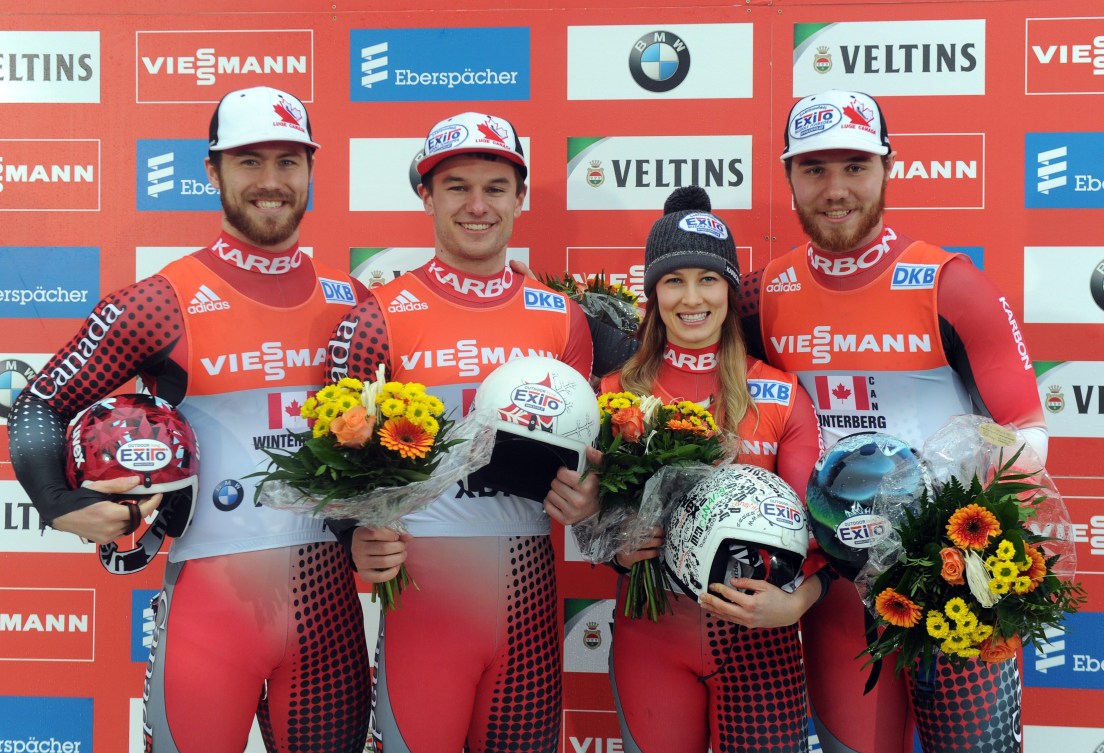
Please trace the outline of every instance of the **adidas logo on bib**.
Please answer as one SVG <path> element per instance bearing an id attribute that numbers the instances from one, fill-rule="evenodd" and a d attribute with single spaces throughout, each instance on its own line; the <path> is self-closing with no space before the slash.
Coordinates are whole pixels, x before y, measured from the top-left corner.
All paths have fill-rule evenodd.
<path id="1" fill-rule="evenodd" d="M 388 306 L 388 311 L 394 313 L 422 310 L 428 310 L 428 304 L 419 300 L 415 295 L 404 289 L 392 300 Z"/>

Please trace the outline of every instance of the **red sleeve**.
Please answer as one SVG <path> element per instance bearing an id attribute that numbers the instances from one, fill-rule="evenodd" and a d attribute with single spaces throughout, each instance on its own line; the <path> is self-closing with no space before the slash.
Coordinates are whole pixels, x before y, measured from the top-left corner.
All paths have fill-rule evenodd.
<path id="1" fill-rule="evenodd" d="M 804 504 L 809 480 L 812 474 L 815 464 L 824 452 L 824 445 L 813 405 L 805 389 L 795 380 L 793 406 L 783 431 L 778 450 L 777 475 L 790 485 Z M 827 561 L 814 540 L 810 535 L 808 553 L 801 569 L 807 578 L 828 565 Z"/>
<path id="2" fill-rule="evenodd" d="M 183 399 L 184 366 L 169 361 L 182 340 L 185 332 L 183 318 L 175 291 L 164 277 L 152 276 L 129 285 L 107 296 L 96 306 L 72 339 L 51 358 L 28 388 L 33 396 L 44 401 L 66 422 L 88 405 L 110 394 L 135 376 L 141 375 L 150 391 L 175 404 Z M 174 388 L 169 395 L 169 382 Z"/>
<path id="3" fill-rule="evenodd" d="M 573 367 L 587 379 L 591 377 L 593 364 L 593 347 L 589 324 L 581 307 L 573 301 L 568 300 L 570 318 L 568 340 L 562 360 Z"/>
<path id="4" fill-rule="evenodd" d="M 1018 428 L 1045 427 L 1046 423 L 1030 358 L 1022 338 L 1022 331 L 1008 301 L 990 280 L 965 257 L 949 261 L 940 273 L 937 303 L 943 344 L 950 364 L 966 385 L 975 403 L 1000 424 L 1010 424 Z"/>
<path id="5" fill-rule="evenodd" d="M 794 402 L 779 442 L 777 469 L 777 475 L 793 488 L 800 499 L 804 502 L 807 485 L 815 464 L 824 450 L 823 441 L 812 402 L 804 388 L 794 380 Z"/>

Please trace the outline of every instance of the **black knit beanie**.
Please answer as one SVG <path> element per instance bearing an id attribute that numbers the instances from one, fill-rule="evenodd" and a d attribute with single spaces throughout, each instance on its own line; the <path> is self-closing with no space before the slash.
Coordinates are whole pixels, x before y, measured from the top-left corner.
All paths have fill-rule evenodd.
<path id="1" fill-rule="evenodd" d="M 705 190 L 695 184 L 675 189 L 665 201 L 663 216 L 654 223 L 647 240 L 645 258 L 644 290 L 646 296 L 651 297 L 660 278 L 678 269 L 689 268 L 700 268 L 718 272 L 735 290 L 739 285 L 739 270 L 734 241 L 725 223 L 711 213 L 711 202 Z"/>

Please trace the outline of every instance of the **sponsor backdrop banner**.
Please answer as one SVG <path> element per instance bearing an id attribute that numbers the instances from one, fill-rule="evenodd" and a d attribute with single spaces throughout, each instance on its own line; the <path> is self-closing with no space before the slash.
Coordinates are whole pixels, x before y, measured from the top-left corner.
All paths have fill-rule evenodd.
<path id="1" fill-rule="evenodd" d="M 1026 751 L 1094 751 L 1104 746 L 1104 722 L 1083 711 L 1104 706 L 1104 308 L 1104 244 L 1099 240 L 1104 187 L 1104 13 L 1098 0 L 973 2 L 800 0 L 697 4 L 686 8 L 645 0 L 496 3 L 489 0 L 421 0 L 365 11 L 299 0 L 244 0 L 232 9 L 212 0 L 152 12 L 145 3 L 29 0 L 6 12 L 0 36 L 0 98 L 5 116 L 0 151 L 0 550 L 0 744 L 135 753 L 140 749 L 140 694 L 150 634 L 150 599 L 160 585 L 164 553 L 141 574 L 114 577 L 99 567 L 93 547 L 70 535 L 46 529 L 15 478 L 8 457 L 7 419 L 13 401 L 104 295 L 215 239 L 220 201 L 204 170 L 207 128 L 214 105 L 228 90 L 265 83 L 291 91 L 306 103 L 320 144 L 301 241 L 308 252 L 376 287 L 432 255 L 432 223 L 410 183 L 411 160 L 432 124 L 469 109 L 503 116 L 516 125 L 530 164 L 529 192 L 509 250 L 539 273 L 585 278 L 599 272 L 641 293 L 646 235 L 671 189 L 697 182 L 732 229 L 745 273 L 803 242 L 779 156 L 785 116 L 796 97 L 834 87 L 867 91 L 882 102 L 897 160 L 887 188 L 887 221 L 901 232 L 969 255 L 1004 292 L 1032 356 L 1052 435 L 1049 466 L 1068 505 L 1089 609 L 1024 655 Z M 568 531 L 555 529 L 564 647 L 563 750 L 611 753 L 622 748 L 605 667 L 611 642 L 614 573 L 582 562 Z M 268 418 L 291 428 L 289 407 L 307 396 L 273 388 Z M 862 375 L 849 374 L 848 395 L 871 403 Z M 366 600 L 372 639 L 378 615 Z M 828 384 L 814 399 L 837 400 Z M 788 271 L 764 284 L 789 285 Z"/>

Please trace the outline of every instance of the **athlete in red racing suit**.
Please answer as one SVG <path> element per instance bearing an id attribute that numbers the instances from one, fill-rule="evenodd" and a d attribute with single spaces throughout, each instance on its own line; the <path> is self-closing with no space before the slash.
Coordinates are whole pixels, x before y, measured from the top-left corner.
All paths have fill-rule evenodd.
<path id="1" fill-rule="evenodd" d="M 358 527 L 344 533 L 360 575 L 371 582 L 389 581 L 404 560 L 419 588 L 383 617 L 377 652 L 374 728 L 386 753 L 437 753 L 443 751 L 552 753 L 559 750 L 562 669 L 550 517 L 567 524 L 597 511 L 597 480 L 593 473 L 584 485 L 576 472 L 561 467 L 544 502 L 457 484 L 423 511 L 403 518 L 409 534 Z M 327 367 L 331 381 L 346 377 L 374 379 L 378 364 L 385 364 L 387 380 L 422 382 L 457 418 L 469 408 L 479 385 L 496 366 L 521 356 L 540 355 L 559 359 L 587 378 L 591 370 L 591 339 L 585 317 L 578 305 L 505 267 L 506 247 L 525 195 L 525 162 L 513 127 L 502 118 L 466 112 L 441 122 L 432 130 L 418 164 L 420 197 L 434 221 L 435 258 L 424 266 L 372 291 L 372 297 L 349 313 L 333 333 Z"/>
<path id="2" fill-rule="evenodd" d="M 1048 436 L 1031 364 L 1010 304 L 967 258 L 905 237 L 882 223 L 885 186 L 893 158 L 877 104 L 866 94 L 827 92 L 802 99 L 790 112 L 785 160 L 797 211 L 812 242 L 776 259 L 742 282 L 741 304 L 750 351 L 759 340 L 769 363 L 797 374 L 812 398 L 828 445 L 855 431 L 881 431 L 917 447 L 953 415 L 968 413 L 990 416 L 999 424 L 1011 424 L 1045 462 Z M 802 619 L 803 641 L 812 707 L 822 749 L 830 753 L 912 751 L 912 714 L 927 753 L 966 749 L 998 753 L 1020 751 L 1020 681 L 1015 659 L 997 665 L 974 662 L 959 673 L 940 660 L 935 689 L 905 687 L 905 680 L 883 670 L 872 691 L 864 695 L 867 673 L 855 659 L 865 647 L 864 608 L 855 590 L 838 585 Z"/>
<path id="3" fill-rule="evenodd" d="M 347 275 L 317 264 L 298 247 L 298 223 L 305 205 L 314 150 L 301 103 L 282 92 L 260 87 L 227 95 L 242 108 L 221 111 L 223 132 L 212 126 L 212 154 L 216 136 L 254 137 L 243 145 L 220 148 L 208 170 L 212 183 L 222 190 L 224 229 L 217 241 L 100 301 L 76 336 L 52 358 L 15 403 L 9 426 L 13 466 L 45 523 L 105 543 L 119 535 L 125 510 L 98 491 L 68 488 L 65 481 L 66 425 L 81 409 L 139 376 L 147 390 L 177 406 L 195 431 L 201 450 L 200 482 L 191 526 L 171 547 L 158 605 L 145 691 L 145 749 L 154 753 L 242 753 L 255 714 L 269 752 L 360 753 L 368 736 L 369 670 L 360 599 L 342 547 L 318 520 L 254 505 L 252 473 L 268 465 L 260 448 L 282 446 L 289 429 L 304 430 L 292 407 L 319 388 L 327 337 L 335 323 L 366 290 Z M 286 113 L 270 114 L 273 101 Z"/>

